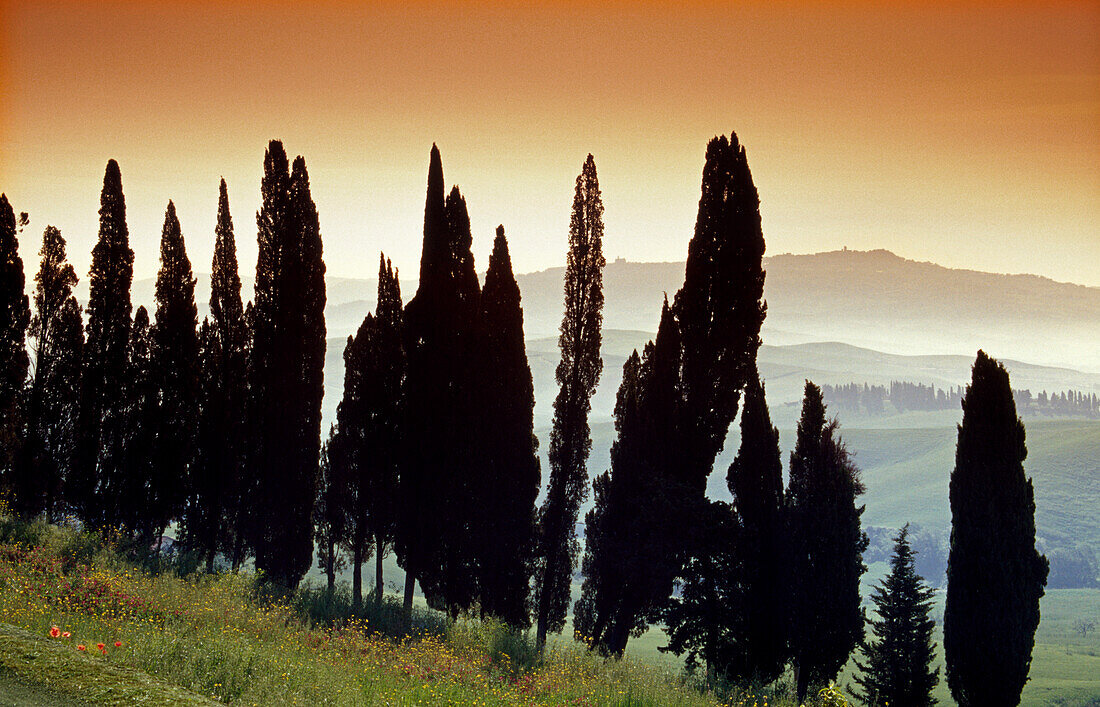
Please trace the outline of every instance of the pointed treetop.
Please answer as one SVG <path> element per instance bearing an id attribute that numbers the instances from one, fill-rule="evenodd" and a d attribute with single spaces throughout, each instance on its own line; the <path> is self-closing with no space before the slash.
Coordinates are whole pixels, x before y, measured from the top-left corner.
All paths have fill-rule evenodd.
<path id="1" fill-rule="evenodd" d="M 418 293 L 424 291 L 437 290 L 449 273 L 449 238 L 445 208 L 445 188 L 441 158 L 438 148 L 433 143 L 427 180 L 422 252 L 420 268 Z"/>

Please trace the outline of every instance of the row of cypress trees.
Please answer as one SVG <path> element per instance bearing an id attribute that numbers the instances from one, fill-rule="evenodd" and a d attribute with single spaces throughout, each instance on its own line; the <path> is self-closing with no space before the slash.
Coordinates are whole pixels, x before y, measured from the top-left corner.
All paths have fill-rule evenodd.
<path id="1" fill-rule="evenodd" d="M 255 299 L 244 307 L 226 186 L 220 188 L 209 317 L 198 327 L 193 275 L 173 203 L 167 204 L 153 322 L 143 307 L 130 316 L 132 266 L 119 169 L 111 160 L 105 175 L 86 329 L 71 289 L 77 281 L 57 228 L 45 229 L 32 319 L 15 238 L 24 223 L 1 195 L 0 415 L 5 483 L 19 514 L 75 512 L 86 525 L 115 530 L 147 543 L 178 519 L 186 543 L 203 551 L 210 569 L 219 551 L 237 568 L 250 554 L 269 580 L 292 588 L 310 566 L 315 542 L 331 586 L 343 550 L 352 556 L 355 601 L 362 602 L 361 566 L 373 552 L 380 600 L 382 557 L 392 548 L 406 571 L 406 608 L 416 579 L 432 605 L 456 614 L 474 609 L 523 628 L 536 618 L 536 642 L 563 628 L 579 544 L 573 530 L 586 493 L 590 398 L 600 377 L 603 205 L 591 154 L 578 177 L 573 204 L 547 500 L 535 511 L 540 475 L 533 429 L 533 390 L 523 342 L 522 309 L 503 227 L 498 228 L 483 286 L 475 274 L 468 208 L 457 186 L 445 197 L 441 157 L 431 149 L 419 289 L 403 307 L 397 271 L 381 257 L 377 306 L 346 346 L 344 396 L 325 447 L 320 431 L 325 297 L 321 236 L 303 158 L 290 162 L 277 140 L 265 154 Z M 611 469 L 594 480 L 596 503 L 586 519 L 585 585 L 574 609 L 574 632 L 596 650 L 621 656 L 629 638 L 659 620 L 669 628 L 670 649 L 723 680 L 769 682 L 793 664 L 800 698 L 812 684 L 834 678 L 856 645 L 863 645 L 866 700 L 921 704 L 933 686 L 928 592 L 915 577 L 904 531 L 899 536 L 892 574 L 876 594 L 876 643 L 866 643 L 858 588 L 866 539 L 860 529 L 859 476 L 816 387 L 808 381 L 785 493 L 778 442 L 755 365 L 765 307 L 759 200 L 742 146 L 733 135 L 708 144 L 696 230 L 690 245 L 683 288 L 663 306 L 657 338 L 627 360 L 615 407 L 616 438 Z M 1004 368 L 980 352 L 967 393 L 951 492 L 953 526 L 945 636 L 948 682 L 961 704 L 1009 704 L 1025 682 L 1046 564 L 1034 550 L 1034 496 L 1021 468 L 1026 449 Z M 727 474 L 733 505 L 707 501 L 705 483 L 744 393 L 740 449 Z M 908 645 L 909 692 L 897 692 L 898 659 L 890 641 L 900 616 L 920 638 Z M 1003 680 L 988 681 L 974 636 L 1003 635 L 995 653 Z M 28 381 L 27 330 L 32 334 L 35 368 Z M 990 612 L 989 590 L 1008 599 Z"/>

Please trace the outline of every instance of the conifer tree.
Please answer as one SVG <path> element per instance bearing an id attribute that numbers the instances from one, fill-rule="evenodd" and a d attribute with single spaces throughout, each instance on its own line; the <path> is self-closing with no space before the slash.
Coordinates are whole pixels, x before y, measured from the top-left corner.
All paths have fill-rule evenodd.
<path id="1" fill-rule="evenodd" d="M 750 607 L 738 631 L 734 631 L 736 649 L 727 672 L 740 682 L 772 683 L 781 675 L 788 658 L 786 634 L 787 592 L 789 585 L 786 529 L 784 519 L 782 466 L 778 429 L 772 426 L 762 385 L 755 370 L 750 376 L 746 389 L 741 421 L 741 439 L 739 451 L 727 474 L 727 483 L 731 493 L 739 532 L 734 553 L 739 571 L 745 606 Z"/>
<path id="2" fill-rule="evenodd" d="M 295 587 L 312 563 L 312 514 L 320 451 L 320 412 L 325 336 L 324 312 L 325 294 L 321 239 L 304 160 L 298 156 L 291 173 L 282 143 L 272 140 L 265 156 L 265 171 L 261 183 L 262 205 L 257 217 L 259 250 L 252 321 L 253 340 L 250 358 L 250 448 L 248 469 L 257 510 L 249 524 L 257 565 L 268 581 L 283 587 Z"/>
<path id="3" fill-rule="evenodd" d="M 804 701 L 809 685 L 824 683 L 834 678 L 863 637 L 864 614 L 859 597 L 859 578 L 866 569 L 861 556 L 869 542 L 859 526 L 864 506 L 855 506 L 855 498 L 864 491 L 858 472 L 837 432 L 838 423 L 826 421 L 824 405 L 819 387 L 807 380 L 795 448 L 791 455 L 787 504 L 791 533 L 791 575 L 790 649 L 794 666 L 798 699 Z"/>
<path id="4" fill-rule="evenodd" d="M 423 246 L 418 291 L 405 308 L 405 345 L 407 360 L 405 461 L 401 475 L 401 520 L 396 545 L 398 558 L 406 572 L 405 607 L 410 611 L 414 580 L 418 580 L 430 604 L 454 614 L 471 606 L 477 597 L 476 559 L 470 529 L 477 506 L 472 497 L 473 475 L 479 472 L 479 436 L 475 429 L 478 397 L 474 376 L 480 369 L 480 293 L 470 248 L 472 238 L 465 201 L 456 187 L 445 199 L 440 151 L 433 144 L 428 175 Z"/>
<path id="5" fill-rule="evenodd" d="M 83 350 L 77 458 L 70 486 L 70 497 L 85 524 L 93 528 L 114 526 L 118 521 L 123 448 L 129 422 L 126 407 L 129 372 L 128 352 L 130 345 L 131 305 L 130 292 L 133 270 L 133 252 L 129 246 L 120 170 L 116 162 L 110 159 L 106 168 L 101 198 L 99 237 L 92 253 L 92 263 L 89 275 L 90 294 L 87 310 L 86 343 Z"/>
<path id="6" fill-rule="evenodd" d="M 34 312 L 28 331 L 34 342 L 32 346 L 34 365 L 27 405 L 26 438 L 19 461 L 19 480 L 15 497 L 20 511 L 28 517 L 44 511 L 48 519 L 53 520 L 60 501 L 64 482 L 71 466 L 74 453 L 83 330 L 80 308 L 72 291 L 77 279 L 73 266 L 66 262 L 65 241 L 57 227 L 47 226 L 43 235 L 39 270 L 35 277 Z"/>
<path id="7" fill-rule="evenodd" d="M 953 696 L 962 707 L 1017 705 L 1029 672 L 1035 632 L 1040 619 L 1039 599 L 1043 595 L 1049 568 L 1047 560 L 1035 550 L 1034 493 L 1032 482 L 1025 474 L 1022 464 L 1027 454 L 1024 427 L 1016 412 L 1008 374 L 1003 365 L 979 350 L 963 400 L 963 420 L 959 426 L 955 465 L 950 482 L 952 522 L 944 628 L 944 640 L 947 680 Z"/>
<path id="8" fill-rule="evenodd" d="M 535 544 L 535 501 L 539 490 L 540 472 L 533 418 L 534 402 L 533 382 L 526 354 L 520 292 L 514 276 L 503 226 L 498 226 L 481 296 L 485 354 L 482 381 L 482 425 L 485 446 L 484 467 L 476 494 L 486 503 L 476 519 L 481 614 L 495 616 L 513 626 L 525 628 L 530 624 L 529 605 L 530 583 Z"/>
<path id="9" fill-rule="evenodd" d="M 18 252 L 17 223 L 14 212 L 5 194 L 0 194 L 0 476 L 8 487 L 15 486 L 15 492 L 19 491 L 18 479 L 13 479 L 18 456 L 16 452 L 24 437 L 24 423 L 22 411 L 29 361 L 26 349 L 26 335 L 30 317 L 29 303 L 25 291 L 25 278 L 22 261 Z M 17 495 L 17 511 L 21 500 Z"/>
<path id="10" fill-rule="evenodd" d="M 115 476 L 111 492 L 114 496 L 116 521 L 144 543 L 155 540 L 159 549 L 159 537 L 156 517 L 151 510 L 157 507 L 158 500 L 155 495 L 159 489 L 154 479 L 156 466 L 158 421 L 160 415 L 159 396 L 159 376 L 155 368 L 154 353 L 156 345 L 154 330 L 145 306 L 138 306 L 130 330 L 127 365 L 128 384 L 125 389 L 124 408 L 125 425 L 121 446 L 121 472 Z"/>
<path id="11" fill-rule="evenodd" d="M 234 233 L 225 180 L 221 179 L 211 280 L 210 316 L 203 323 L 200 333 L 200 401 L 199 442 L 189 498 L 186 526 L 193 543 L 205 552 L 208 571 L 213 569 L 214 554 L 222 548 L 236 568 L 243 559 L 245 518 L 250 504 L 244 474 L 245 432 L 243 411 L 246 403 L 248 331 L 244 315 Z"/>
<path id="12" fill-rule="evenodd" d="M 939 680 L 939 669 L 931 668 L 935 655 L 935 644 L 932 639 L 935 622 L 929 615 L 933 607 L 934 592 L 916 572 L 913 553 L 908 538 L 908 523 L 896 536 L 890 574 L 875 588 L 872 598 L 878 618 L 870 622 L 875 642 L 864 641 L 861 646 L 865 662 L 855 661 L 861 673 L 854 677 L 863 690 L 857 696 L 870 707 L 924 707 L 937 703 L 931 694 Z"/>
<path id="13" fill-rule="evenodd" d="M 658 542 L 631 545 L 633 573 L 622 582 L 605 586 L 601 591 L 623 595 L 606 603 L 594 600 L 584 604 L 595 613 L 593 644 L 603 651 L 620 656 L 630 636 L 648 621 L 660 617 L 686 558 L 704 513 L 706 479 L 723 444 L 730 422 L 736 416 L 740 393 L 754 369 L 760 329 L 767 308 L 762 301 L 764 274 L 761 263 L 764 250 L 757 193 L 748 168 L 745 152 L 734 136 L 714 138 L 708 146 L 695 234 L 690 243 L 684 284 L 670 309 L 666 303 L 652 358 L 646 357 L 640 379 L 642 423 L 634 427 L 644 438 L 626 445 L 646 450 L 613 468 L 608 484 L 634 486 L 639 478 L 660 493 L 646 496 L 650 507 L 645 514 L 609 510 L 606 515 L 629 525 L 618 532 L 628 537 L 652 534 Z M 606 497 L 610 504 L 631 498 L 629 493 L 610 492 Z M 627 470 L 626 464 L 643 464 L 641 469 Z M 609 606 L 616 607 L 613 615 L 603 615 Z M 593 566 L 613 561 L 592 559 Z"/>
<path id="14" fill-rule="evenodd" d="M 322 445 L 314 511 L 314 533 L 317 550 L 318 567 L 326 574 L 328 593 L 332 594 L 335 590 L 335 575 L 346 566 L 346 562 L 340 550 L 340 544 L 344 541 L 346 533 L 345 520 L 346 515 L 340 486 L 333 474 L 340 464 L 340 459 L 333 464 L 339 445 L 337 428 L 333 425 L 330 429 L 328 441 Z"/>
<path id="15" fill-rule="evenodd" d="M 173 202 L 168 202 L 161 241 L 161 265 L 156 282 L 156 323 L 152 330 L 152 368 L 157 391 L 157 415 L 155 421 L 145 421 L 156 425 L 156 439 L 149 482 L 149 496 L 146 508 L 148 530 L 158 537 L 182 509 L 195 451 L 195 433 L 199 414 L 197 310 L 195 299 L 195 281 Z"/>
<path id="16" fill-rule="evenodd" d="M 551 469 L 547 495 L 538 516 L 539 543 L 535 580 L 535 603 L 537 615 L 536 643 L 544 646 L 547 632 L 560 633 L 563 628 L 571 593 L 572 576 L 580 549 L 575 530 L 580 507 L 587 494 L 587 462 L 592 443 L 588 419 L 591 403 L 602 369 L 602 360 L 600 355 L 603 300 L 602 274 L 605 263 L 602 247 L 604 209 L 593 157 L 589 154 L 576 181 L 570 226 L 570 242 L 564 286 L 565 308 L 559 341 L 562 356 L 555 373 L 559 389 L 554 405 L 554 421 L 550 439 L 549 461 Z"/>

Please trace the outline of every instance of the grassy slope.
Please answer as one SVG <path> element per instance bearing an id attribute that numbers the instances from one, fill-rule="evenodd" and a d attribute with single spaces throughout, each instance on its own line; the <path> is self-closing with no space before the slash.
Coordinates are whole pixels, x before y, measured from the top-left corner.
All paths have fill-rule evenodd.
<path id="1" fill-rule="evenodd" d="M 154 678 L 143 672 L 118 665 L 100 656 L 74 651 L 71 646 L 29 632 L 6 623 L 0 624 L 0 699 L 9 698 L 13 704 L 38 705 L 122 705 L 139 704 L 162 705 L 214 705 L 210 700 Z"/>

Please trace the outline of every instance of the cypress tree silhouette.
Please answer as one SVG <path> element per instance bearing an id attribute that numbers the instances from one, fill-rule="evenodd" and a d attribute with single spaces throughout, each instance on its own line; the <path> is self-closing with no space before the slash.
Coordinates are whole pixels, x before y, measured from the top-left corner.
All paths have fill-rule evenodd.
<path id="1" fill-rule="evenodd" d="M 1024 475 L 1023 462 L 1027 454 L 1024 425 L 1017 415 L 1007 372 L 1001 364 L 979 350 L 963 400 L 963 420 L 959 426 L 955 465 L 950 482 L 952 522 L 944 628 L 944 643 L 948 685 L 956 701 L 963 707 L 1018 704 L 1030 667 L 1035 631 L 1040 619 L 1039 600 L 1043 594 L 1049 568 L 1047 560 L 1035 550 L 1034 493 L 1031 480 Z"/>
<path id="2" fill-rule="evenodd" d="M 524 628 L 530 625 L 529 600 L 532 565 L 535 548 L 535 501 L 539 491 L 540 472 L 533 418 L 534 404 L 533 382 L 526 354 L 520 292 L 514 276 L 503 226 L 498 226 L 481 296 L 484 325 L 485 368 L 481 377 L 483 397 L 481 418 L 485 447 L 485 467 L 476 492 L 484 505 L 476 519 L 481 614 L 495 616 L 513 626 Z"/>
<path id="3" fill-rule="evenodd" d="M 133 534 L 138 534 L 140 539 L 147 543 L 151 542 L 156 531 L 153 512 L 158 500 L 155 496 L 158 487 L 154 481 L 160 411 L 158 398 L 159 376 L 155 369 L 154 356 L 155 347 L 154 330 L 144 306 L 138 306 L 131 326 L 127 365 L 128 382 L 124 404 L 125 423 L 121 446 L 121 472 L 115 477 L 111 492 L 117 495 L 116 521 Z M 159 551 L 159 535 L 155 541 Z"/>
<path id="4" fill-rule="evenodd" d="M 219 548 L 225 551 L 233 567 L 240 567 L 245 549 L 243 532 L 250 503 L 244 481 L 245 421 L 243 413 L 247 399 L 247 354 L 249 333 L 244 315 L 235 240 L 226 184 L 223 178 L 220 183 L 215 245 L 212 263 L 210 313 L 200 329 L 200 401 L 199 440 L 184 526 L 191 543 L 205 553 L 207 571 L 213 571 L 214 556 Z"/>
<path id="5" fill-rule="evenodd" d="M 654 477 L 648 484 L 660 491 L 650 511 L 641 515 L 609 510 L 605 516 L 632 525 L 626 536 L 654 532 L 650 526 L 663 527 L 652 544 L 631 546 L 632 553 L 649 556 L 628 564 L 635 572 L 599 591 L 624 594 L 617 599 L 584 601 L 585 610 L 593 612 L 591 642 L 602 651 L 621 656 L 629 637 L 648 621 L 660 616 L 699 527 L 706 482 L 738 406 L 740 391 L 753 371 L 766 307 L 762 301 L 764 274 L 761 264 L 764 248 L 757 194 L 743 149 L 734 135 L 712 139 L 707 149 L 695 234 L 690 243 L 684 283 L 671 308 L 666 304 L 651 361 L 647 355 L 640 380 L 642 424 L 635 426 L 644 436 L 636 443 L 646 454 L 631 456 L 612 468 L 609 485 L 636 485 L 636 479 Z M 606 496 L 608 503 L 630 498 L 630 494 L 611 491 Z M 626 471 L 631 458 L 648 469 Z M 614 616 L 601 613 L 614 606 Z M 608 560 L 592 559 L 595 567 Z"/>
<path id="6" fill-rule="evenodd" d="M 29 362 L 26 346 L 26 333 L 30 318 L 29 302 L 24 290 L 25 278 L 22 261 L 18 254 L 17 224 L 14 212 L 5 194 L 0 194 L 0 476 L 9 487 L 15 483 L 18 492 L 18 480 L 12 478 L 17 458 L 15 451 L 24 438 L 24 423 L 21 412 Z"/>
<path id="7" fill-rule="evenodd" d="M 862 694 L 855 695 L 868 705 L 889 705 L 893 707 L 923 707 L 937 703 L 931 694 L 939 680 L 939 669 L 930 669 L 936 653 L 932 638 L 935 622 L 929 615 L 933 606 L 934 592 L 915 571 L 914 554 L 909 544 L 907 523 L 896 537 L 890 573 L 874 590 L 872 598 L 879 619 L 871 621 L 875 642 L 863 642 L 861 647 L 866 662 L 855 661 L 862 674 L 855 675 L 855 681 L 862 687 Z"/>
<path id="8" fill-rule="evenodd" d="M 439 151 L 433 144 L 428 175 L 423 246 L 418 291 L 405 308 L 405 347 L 407 358 L 405 463 L 401 475 L 401 519 L 396 544 L 398 558 L 406 572 L 405 608 L 411 610 L 413 583 L 417 579 L 430 604 L 454 614 L 472 605 L 477 596 L 476 555 L 470 531 L 477 507 L 473 500 L 473 476 L 480 471 L 479 435 L 475 429 L 477 392 L 475 376 L 480 369 L 480 293 L 470 248 L 472 238 L 465 201 L 456 187 L 445 200 L 443 174 Z"/>
<path id="9" fill-rule="evenodd" d="M 133 252 L 129 246 L 120 170 L 116 162 L 110 159 L 106 168 L 101 198 L 99 237 L 92 253 L 92 263 L 89 275 L 90 295 L 87 310 L 86 342 L 83 352 L 77 458 L 70 486 L 70 497 L 85 524 L 92 528 L 113 526 L 118 522 L 120 497 L 119 491 L 123 446 L 129 422 L 126 407 L 129 372 L 128 355 L 130 340 L 131 310 L 130 289 L 132 280 Z"/>
<path id="10" fill-rule="evenodd" d="M 591 403 L 602 369 L 600 353 L 603 303 L 602 271 L 605 264 L 602 247 L 604 209 L 593 157 L 589 154 L 576 181 L 570 226 L 570 242 L 564 286 L 565 308 L 559 341 L 561 357 L 555 373 L 559 389 L 554 405 L 554 420 L 549 446 L 550 478 L 546 497 L 538 516 L 539 545 L 537 555 L 535 594 L 537 617 L 536 642 L 540 648 L 544 645 L 547 632 L 560 633 L 563 628 L 570 598 L 572 577 L 580 548 L 575 532 L 580 507 L 587 493 L 587 461 L 592 445 L 588 419 Z"/>
<path id="11" fill-rule="evenodd" d="M 743 622 L 733 628 L 735 651 L 727 671 L 732 679 L 744 683 L 757 682 L 763 684 L 774 682 L 782 673 L 788 657 L 786 632 L 788 574 L 787 535 L 785 526 L 782 469 L 778 430 L 772 426 L 763 388 L 755 371 L 747 383 L 741 421 L 741 439 L 739 451 L 727 474 L 727 483 L 732 496 L 739 534 L 734 554 L 744 597 L 744 605 L 752 609 L 745 614 Z"/>
<path id="12" fill-rule="evenodd" d="M 267 580 L 283 587 L 295 587 L 312 563 L 312 512 L 320 451 L 320 410 L 325 342 L 324 306 L 325 294 L 321 240 L 316 209 L 312 201 L 304 159 L 297 157 L 290 173 L 286 154 L 280 141 L 271 141 L 265 156 L 265 172 L 261 183 L 262 205 L 257 217 L 259 250 L 252 321 L 253 340 L 250 362 L 250 432 L 252 440 L 248 473 L 254 486 L 256 513 L 249 524 L 258 568 L 263 571 Z"/>
<path id="13" fill-rule="evenodd" d="M 157 390 L 156 444 L 153 453 L 152 476 L 149 480 L 150 493 L 145 510 L 145 534 L 158 537 L 183 508 L 184 498 L 195 453 L 195 432 L 198 422 L 198 360 L 197 309 L 195 301 L 195 281 L 173 202 L 168 202 L 161 241 L 161 266 L 156 282 L 156 322 L 152 332 L 152 369 Z"/>
<path id="14" fill-rule="evenodd" d="M 73 267 L 66 262 L 65 241 L 57 227 L 47 226 L 44 232 L 38 273 L 35 277 L 34 312 L 28 331 L 34 342 L 32 348 L 35 363 L 28 397 L 26 431 L 26 440 L 21 451 L 15 501 L 19 512 L 28 518 L 44 511 L 51 522 L 55 519 L 64 485 L 73 460 L 79 399 L 80 360 L 83 343 L 83 325 L 80 308 L 71 290 L 78 281 Z"/>
<path id="15" fill-rule="evenodd" d="M 344 352 L 345 374 L 343 398 L 337 410 L 338 423 L 330 444 L 333 496 L 328 502 L 333 519 L 329 524 L 342 530 L 340 540 L 352 555 L 353 579 L 353 601 L 357 607 L 362 603 L 362 564 L 376 551 L 376 591 L 381 592 L 381 561 L 393 539 L 395 524 L 393 504 L 397 491 L 401 422 L 405 368 L 402 328 L 403 317 L 398 277 L 383 254 L 380 261 L 376 315 L 368 314 L 354 337 L 350 337 Z"/>
<path id="16" fill-rule="evenodd" d="M 791 535 L 791 620 L 789 638 L 799 702 L 804 700 L 809 686 L 833 680 L 863 636 L 865 619 L 859 596 L 859 578 L 866 569 L 862 562 L 862 554 L 868 544 L 867 535 L 860 530 L 860 519 L 864 506 L 855 506 L 855 498 L 864 491 L 858 472 L 837 432 L 837 421 L 827 422 L 820 388 L 807 380 L 795 449 L 791 455 L 787 501 Z"/>
<path id="17" fill-rule="evenodd" d="M 326 575 L 328 593 L 332 594 L 335 590 L 335 578 L 337 573 L 346 567 L 345 559 L 338 548 L 346 537 L 346 512 L 342 489 L 334 473 L 339 473 L 340 460 L 336 459 L 339 445 L 337 427 L 331 426 L 328 441 L 322 444 L 313 522 L 315 540 L 317 547 L 318 566 Z"/>

